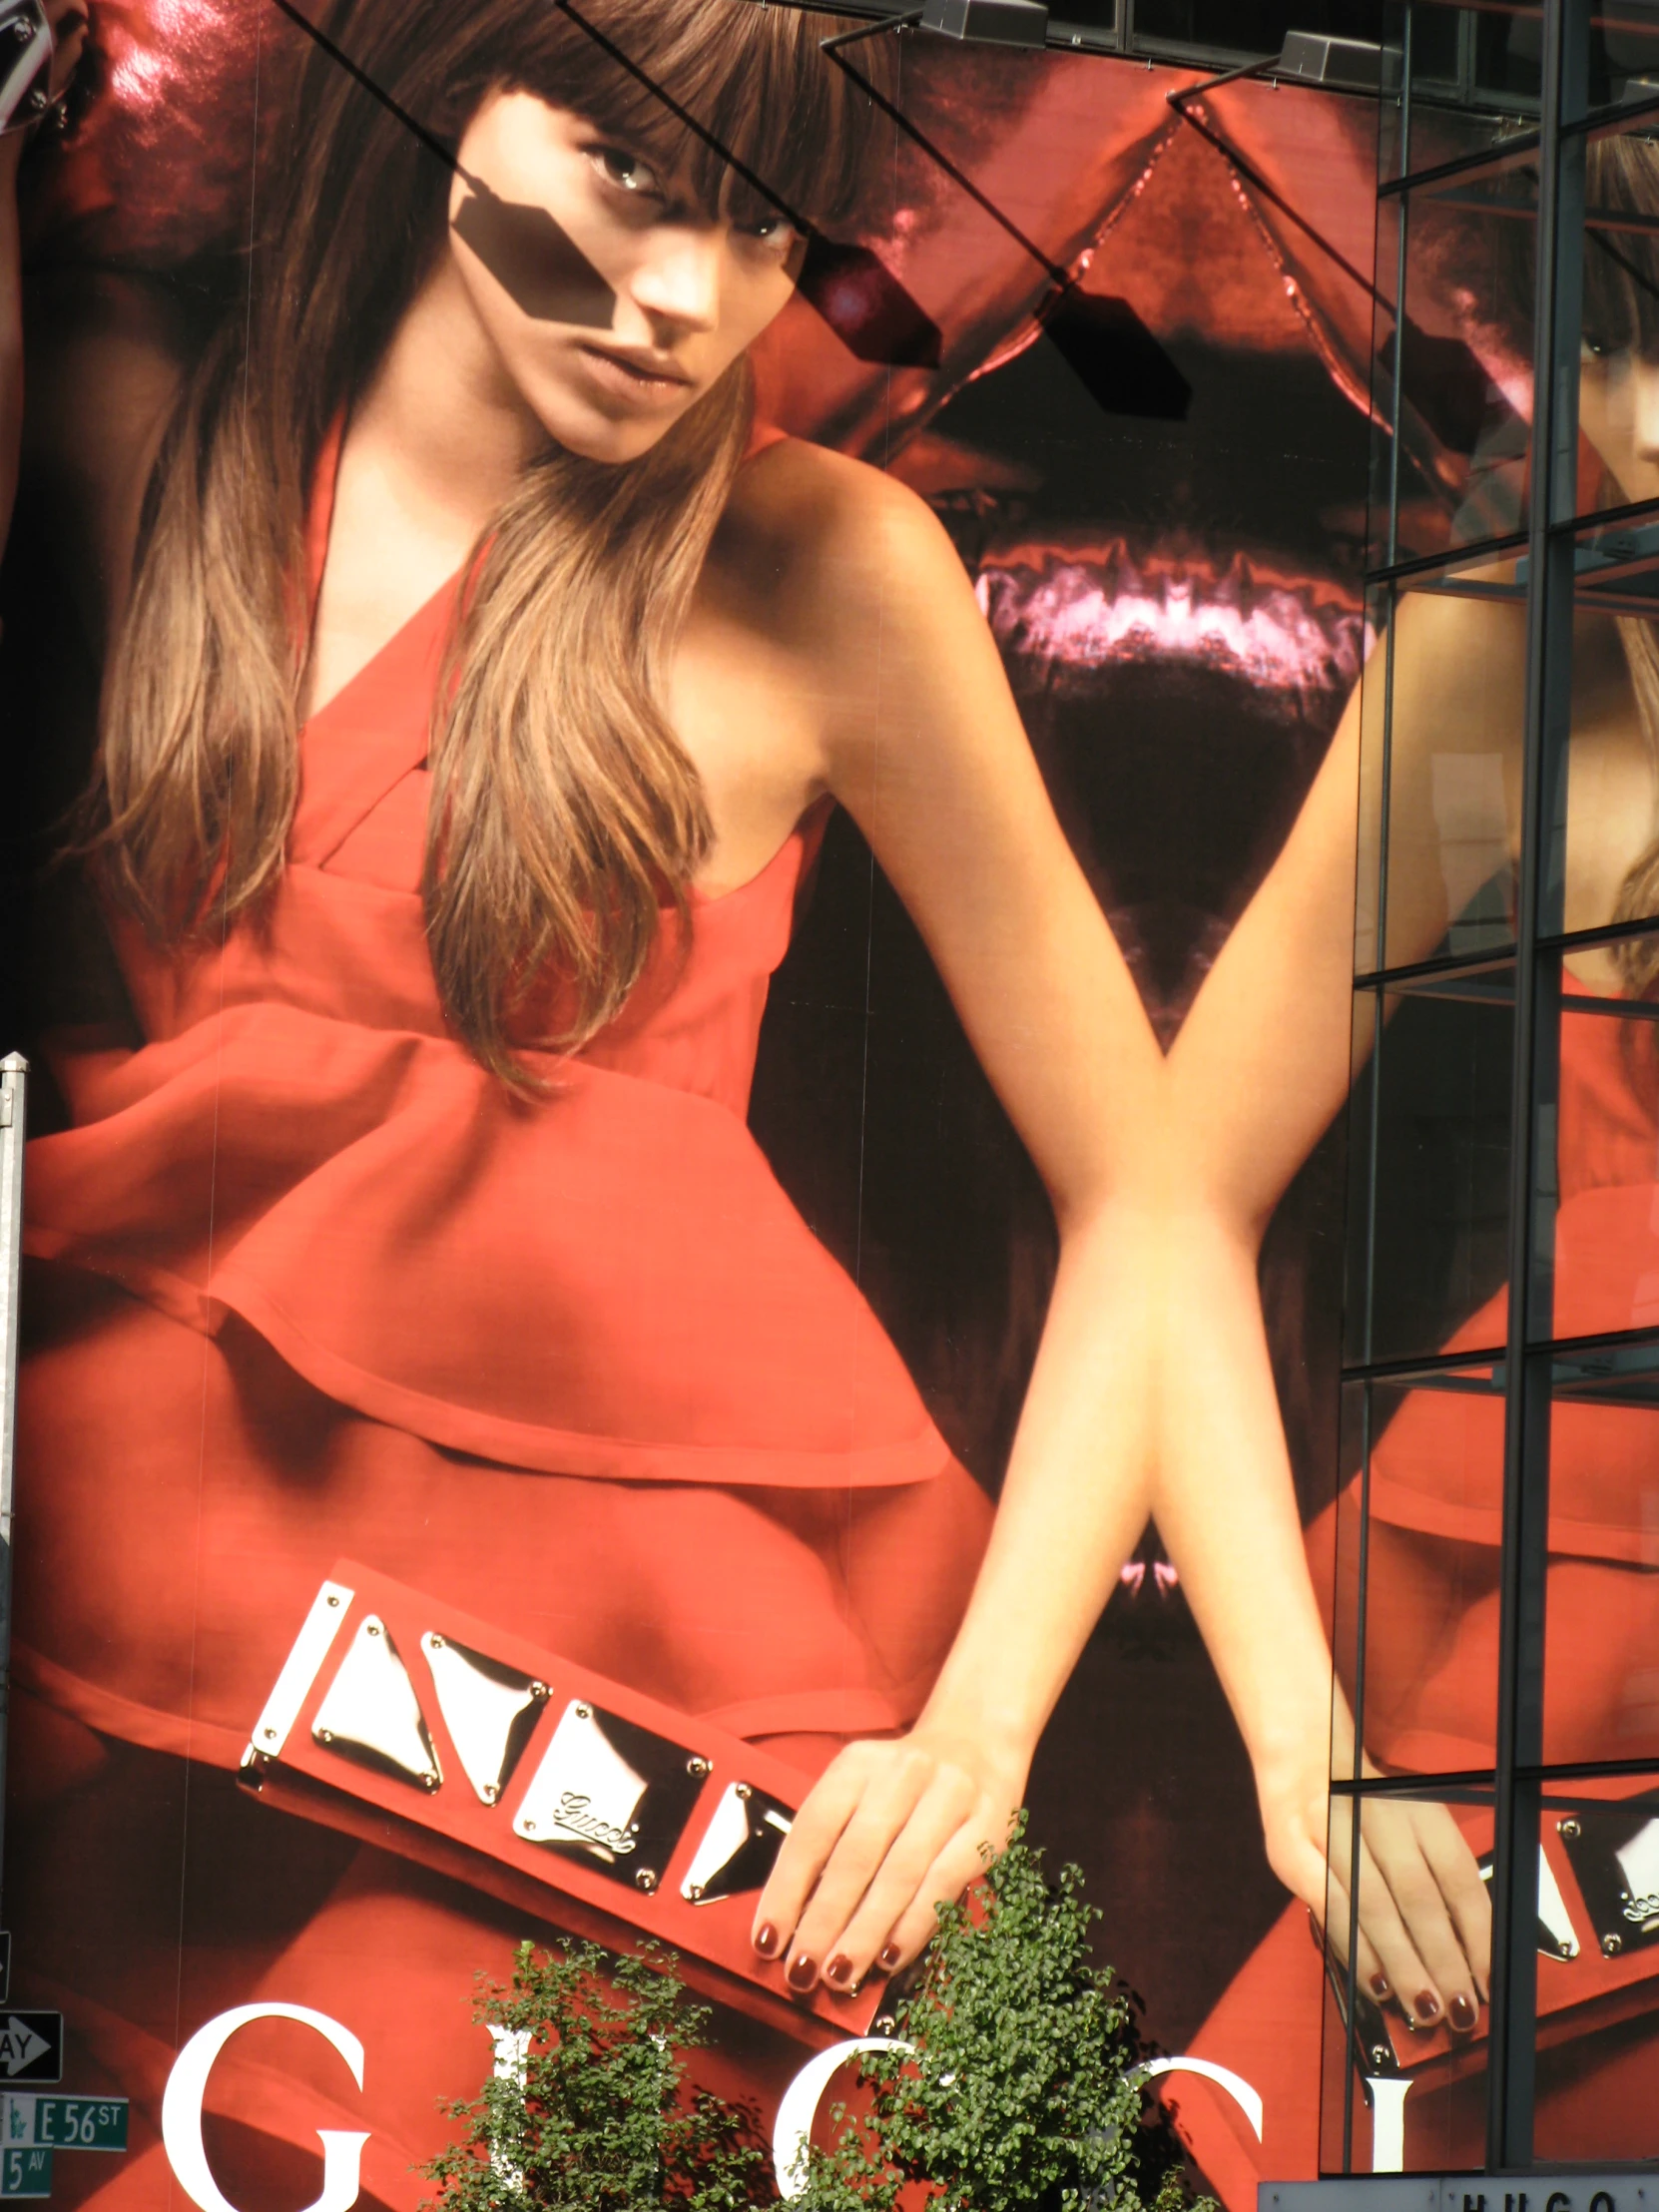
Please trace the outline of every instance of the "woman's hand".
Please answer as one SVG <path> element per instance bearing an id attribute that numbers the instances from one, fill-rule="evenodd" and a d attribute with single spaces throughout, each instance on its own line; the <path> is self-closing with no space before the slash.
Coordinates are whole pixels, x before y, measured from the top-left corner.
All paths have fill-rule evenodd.
<path id="1" fill-rule="evenodd" d="M 1490 1985 L 1490 1903 L 1474 1855 L 1445 1806 L 1404 1799 L 1367 1798 L 1359 1842 L 1359 1977 L 1379 2003 L 1394 1999 L 1413 2028 L 1443 2019 L 1459 2034 L 1473 2030 Z M 1346 1965 L 1354 1889 L 1352 1800 L 1330 1796 L 1324 1742 L 1315 1761 L 1301 1763 L 1302 1772 L 1257 1775 L 1269 1860 L 1281 1880 L 1310 1907 L 1334 1955 Z"/>
<path id="2" fill-rule="evenodd" d="M 992 1753 L 976 1734 L 924 1718 L 909 1734 L 895 1739 L 853 1742 L 838 1753 L 798 1814 L 756 1911 L 752 1940 L 763 1957 L 787 1959 L 786 1978 L 802 1994 L 822 1978 L 838 1993 L 855 1989 L 873 1965 L 888 1974 L 916 1957 L 935 1930 L 935 1905 L 953 1901 L 981 1869 L 984 1851 L 1001 1849 L 1024 1791 L 1031 1751 Z"/>

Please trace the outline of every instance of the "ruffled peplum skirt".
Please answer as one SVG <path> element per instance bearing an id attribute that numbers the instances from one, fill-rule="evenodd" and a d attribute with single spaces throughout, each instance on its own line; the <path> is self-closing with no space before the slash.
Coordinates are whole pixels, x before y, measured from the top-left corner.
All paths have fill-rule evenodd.
<path id="1" fill-rule="evenodd" d="M 280 2019 L 245 2028 L 212 2072 L 204 2137 L 223 2190 L 240 2212 L 292 2207 L 316 2196 L 319 2127 L 368 2128 L 361 2203 L 411 2211 L 429 2191 L 414 2169 L 449 2137 L 439 2100 L 475 2094 L 491 2054 L 471 2015 L 474 1974 L 505 1975 L 514 1941 L 555 1931 L 419 1860 L 265 1808 L 238 1789 L 233 1770 L 319 1583 L 341 1555 L 774 1754 L 809 1780 L 849 1737 L 901 1730 L 917 1715 L 961 1617 L 986 1538 L 991 1508 L 948 1451 L 864 1300 L 800 1221 L 730 1106 L 611 1065 L 549 1062 L 545 1096 L 515 1100 L 443 1036 L 368 1027 L 294 1005 L 241 1004 L 137 1052 L 71 1050 L 59 1065 L 75 1126 L 31 1147 L 27 1353 L 19 1413 L 16 1710 L 8 1886 L 16 2002 L 61 2006 L 69 2022 L 68 2087 L 131 2093 L 134 2149 L 128 2159 L 59 2159 L 59 2201 L 154 2212 L 179 2201 L 158 2136 L 161 2094 L 177 2049 L 202 2022 L 233 2006 L 276 1999 L 328 2012 L 365 2042 L 364 2093 L 313 2033 Z M 707 2077 L 767 2107 L 808 2053 L 786 2036 L 725 2013 Z"/>

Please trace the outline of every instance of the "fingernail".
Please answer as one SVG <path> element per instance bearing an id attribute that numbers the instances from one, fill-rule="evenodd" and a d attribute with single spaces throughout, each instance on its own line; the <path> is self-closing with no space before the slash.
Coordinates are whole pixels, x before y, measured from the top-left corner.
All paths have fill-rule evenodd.
<path id="1" fill-rule="evenodd" d="M 844 1954 L 837 1954 L 829 1961 L 824 1970 L 825 1979 L 838 1990 L 845 1990 L 851 1986 L 853 1978 L 852 1961 Z"/>
<path id="2" fill-rule="evenodd" d="M 1425 2023 L 1434 2021 L 1439 2015 L 1440 2007 L 1438 1997 L 1430 1990 L 1422 1990 L 1415 1996 L 1413 2008 L 1418 2019 Z"/>
<path id="3" fill-rule="evenodd" d="M 768 1958 L 776 1956 L 780 1946 L 778 1932 L 771 1923 L 765 1923 L 755 1932 L 753 1939 L 754 1946 L 761 1955 Z"/>
<path id="4" fill-rule="evenodd" d="M 900 1961 L 901 1953 L 899 1946 L 894 1942 L 889 1940 L 881 1949 L 877 1962 L 883 1970 L 890 1972 L 896 1968 Z"/>
<path id="5" fill-rule="evenodd" d="M 811 1989 L 818 1976 L 817 1961 L 807 1952 L 800 1952 L 790 1962 L 786 1970 L 786 1978 L 790 1986 L 801 1993 Z"/>
<path id="6" fill-rule="evenodd" d="M 1385 1974 L 1380 1970 L 1371 1977 L 1370 1986 L 1373 1994 L 1380 2002 L 1386 2000 L 1390 1993 L 1390 1985 Z"/>
<path id="7" fill-rule="evenodd" d="M 1447 2012 L 1450 2025 L 1459 2032 L 1467 2033 L 1475 2027 L 1477 2015 L 1475 2006 L 1467 1994 L 1457 1990 L 1448 2001 Z"/>

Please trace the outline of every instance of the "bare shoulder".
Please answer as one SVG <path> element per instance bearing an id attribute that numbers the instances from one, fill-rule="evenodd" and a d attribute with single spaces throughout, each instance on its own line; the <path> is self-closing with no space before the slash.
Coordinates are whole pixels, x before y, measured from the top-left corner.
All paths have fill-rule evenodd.
<path id="1" fill-rule="evenodd" d="M 883 765 L 901 756 L 934 792 L 996 787 L 1002 798 L 1030 772 L 1029 752 L 999 655 L 961 558 L 938 519 L 912 490 L 870 466 L 793 439 L 771 446 L 742 471 L 716 554 L 727 613 L 780 673 L 782 692 L 811 706 L 816 754 L 824 781 L 870 829 Z"/>
<path id="2" fill-rule="evenodd" d="M 788 437 L 765 449 L 741 470 L 715 552 L 729 586 L 751 604 L 773 633 L 802 650 L 845 645 L 848 629 L 864 623 L 877 608 L 932 609 L 934 619 L 976 615 L 968 580 L 949 538 L 924 502 L 909 488 L 870 465 L 803 440 Z"/>

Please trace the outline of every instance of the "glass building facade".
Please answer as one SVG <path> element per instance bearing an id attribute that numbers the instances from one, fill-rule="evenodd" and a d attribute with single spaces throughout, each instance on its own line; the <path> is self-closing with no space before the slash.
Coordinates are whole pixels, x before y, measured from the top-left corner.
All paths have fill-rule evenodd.
<path id="1" fill-rule="evenodd" d="M 1379 1773 L 1339 1736 L 1333 1763 L 1333 1862 L 1362 1870 L 1331 1908 L 1352 1936 L 1375 1873 L 1365 1840 L 1443 1806 L 1479 1857 L 1493 1913 L 1490 2003 L 1472 2037 L 1412 2031 L 1370 2001 L 1363 1956 L 1332 1969 L 1320 2162 L 1327 2173 L 1389 2166 L 1405 2099 L 1434 2097 L 1444 2139 L 1412 2135 L 1411 2167 L 1445 2170 L 1483 2108 L 1487 2167 L 1513 2170 L 1606 2158 L 1608 2110 L 1659 2089 L 1642 2041 L 1659 1936 L 1659 1245 L 1648 1104 L 1659 1089 L 1659 886 L 1647 794 L 1659 721 L 1659 8 L 1549 0 L 1541 7 L 1405 5 L 1386 23 L 1380 128 L 1369 617 L 1376 638 L 1363 705 L 1343 1465 L 1360 1470 L 1338 1509 L 1337 1666 Z M 1414 1001 L 1431 1004 L 1436 1050 L 1393 1061 L 1393 1015 Z M 1428 1274 L 1463 1321 L 1449 1339 L 1420 1320 Z"/>

